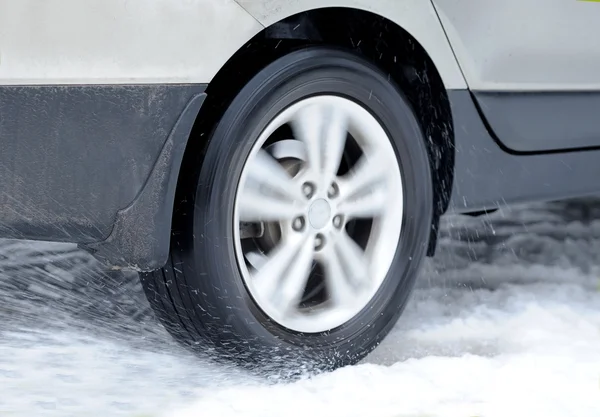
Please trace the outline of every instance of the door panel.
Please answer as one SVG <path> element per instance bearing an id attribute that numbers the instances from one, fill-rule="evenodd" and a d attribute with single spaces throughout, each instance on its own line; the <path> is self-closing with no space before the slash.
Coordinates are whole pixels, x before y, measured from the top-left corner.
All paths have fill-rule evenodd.
<path id="1" fill-rule="evenodd" d="M 437 10 L 471 90 L 490 91 L 546 91 L 569 90 L 600 90 L 600 3 L 570 0 L 432 0 Z"/>
<path id="2" fill-rule="evenodd" d="M 600 3 L 570 0 L 432 0 L 438 13 L 469 87 L 484 119 L 498 141 L 514 152 L 539 152 L 600 147 L 600 122 L 597 111 L 600 101 Z"/>
<path id="3" fill-rule="evenodd" d="M 498 92 L 474 92 L 473 96 L 478 104 L 481 116 L 485 118 L 496 137 L 505 147 L 518 152 L 533 152 L 600 147 L 600 118 L 597 113 L 600 108 L 600 92 L 561 92 L 522 92 L 518 93 Z"/>

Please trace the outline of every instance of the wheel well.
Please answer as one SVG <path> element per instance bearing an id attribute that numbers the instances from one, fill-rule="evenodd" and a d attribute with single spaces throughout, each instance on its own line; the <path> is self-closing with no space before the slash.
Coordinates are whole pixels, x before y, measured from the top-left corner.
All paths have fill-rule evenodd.
<path id="1" fill-rule="evenodd" d="M 190 159 L 190 155 L 201 155 L 206 139 L 240 89 L 257 73 L 271 62 L 293 50 L 312 45 L 329 45 L 347 48 L 363 56 L 387 73 L 389 78 L 397 84 L 407 97 L 415 112 L 424 132 L 432 170 L 434 197 L 434 216 L 428 255 L 434 255 L 439 217 L 446 211 L 452 187 L 454 159 L 454 137 L 452 119 L 447 93 L 439 73 L 425 50 L 411 35 L 394 23 L 378 15 L 365 11 L 346 8 L 324 8 L 304 12 L 291 16 L 264 29 L 238 50 L 215 76 L 207 88 L 207 98 L 201 110 L 191 135 L 182 166 L 183 178 L 190 164 L 198 163 L 197 157 Z"/>

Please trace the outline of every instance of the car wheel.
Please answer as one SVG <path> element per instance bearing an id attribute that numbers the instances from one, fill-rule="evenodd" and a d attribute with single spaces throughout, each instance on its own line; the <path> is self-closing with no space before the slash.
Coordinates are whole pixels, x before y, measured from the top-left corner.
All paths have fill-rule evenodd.
<path id="1" fill-rule="evenodd" d="M 295 360 L 333 368 L 359 361 L 385 337 L 405 307 L 427 248 L 432 219 L 432 182 L 424 136 L 407 99 L 387 75 L 354 53 L 323 47 L 313 47 L 292 52 L 267 66 L 237 94 L 214 129 L 202 153 L 198 151 L 195 175 L 180 179 L 181 192 L 173 228 L 171 258 L 162 270 L 141 276 L 148 297 L 163 324 L 176 339 L 189 346 L 214 346 L 221 356 L 249 365 L 296 364 Z"/>

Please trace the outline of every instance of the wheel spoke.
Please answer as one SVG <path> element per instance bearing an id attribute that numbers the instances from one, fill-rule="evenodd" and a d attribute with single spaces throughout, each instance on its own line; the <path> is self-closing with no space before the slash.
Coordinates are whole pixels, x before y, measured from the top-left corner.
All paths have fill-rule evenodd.
<path id="1" fill-rule="evenodd" d="M 251 266 L 257 270 L 258 270 L 264 265 L 268 262 L 269 258 L 261 252 L 256 251 L 253 251 L 249 252 L 245 255 L 246 259 Z"/>
<path id="2" fill-rule="evenodd" d="M 253 282 L 258 293 L 268 302 L 273 304 L 284 313 L 288 312 L 298 304 L 305 288 L 312 265 L 313 257 L 313 244 L 311 240 L 306 236 L 292 238 L 282 241 L 269 258 L 253 277 Z"/>
<path id="3" fill-rule="evenodd" d="M 324 270 L 325 280 L 329 293 L 334 304 L 338 306 L 347 305 L 351 304 L 355 298 L 355 288 L 352 287 L 351 280 L 346 273 L 342 264 L 342 262 L 337 252 L 334 247 L 329 247 L 324 257 L 322 262 Z"/>
<path id="4" fill-rule="evenodd" d="M 367 193 L 361 194 L 357 197 L 344 199 L 338 206 L 339 212 L 345 215 L 347 219 L 358 218 L 374 218 L 379 216 L 385 208 L 387 197 L 387 193 L 381 187 L 377 188 L 369 188 Z"/>
<path id="5" fill-rule="evenodd" d="M 321 172 L 322 162 L 322 146 L 325 124 L 324 114 L 326 109 L 322 106 L 313 104 L 305 108 L 301 109 L 292 121 L 291 126 L 296 138 L 304 143 L 306 147 L 307 161 L 310 168 L 317 172 Z"/>
<path id="6" fill-rule="evenodd" d="M 344 269 L 345 269 L 353 284 L 357 286 L 363 285 L 369 281 L 369 262 L 367 257 L 361 247 L 344 231 L 339 233 L 335 242 L 336 250 L 338 253 Z"/>
<path id="7" fill-rule="evenodd" d="M 299 111 L 292 123 L 292 127 L 296 138 L 303 142 L 306 147 L 309 166 L 319 174 L 323 185 L 327 186 L 331 183 L 339 168 L 346 142 L 348 126 L 348 118 L 344 111 L 333 106 L 312 105 Z"/>
<path id="8" fill-rule="evenodd" d="M 290 266 L 299 249 L 306 240 L 298 238 L 291 239 L 282 240 L 276 248 L 268 255 L 268 259 L 252 277 L 253 283 L 258 293 L 265 297 L 266 299 L 270 299 L 277 290 L 281 282 L 284 273 Z"/>
<path id="9" fill-rule="evenodd" d="M 272 144 L 267 148 L 269 152 L 273 157 L 277 159 L 292 158 L 302 161 L 306 161 L 307 158 L 306 153 L 306 149 L 305 145 L 301 141 L 293 139 L 284 139 L 276 142 Z"/>
<path id="10" fill-rule="evenodd" d="M 384 185 L 387 172 L 387 167 L 386 158 L 378 152 L 371 155 L 363 155 L 355 165 L 351 171 L 340 180 L 340 193 L 342 199 L 351 198 L 363 194 L 368 194 L 370 190 L 375 184 Z"/>
<path id="11" fill-rule="evenodd" d="M 289 220 L 295 217 L 301 213 L 301 209 L 296 206 L 293 201 L 286 200 L 279 196 L 266 194 L 263 193 L 258 189 L 247 187 L 238 195 L 239 221 L 250 222 L 275 221 Z"/>
<path id="12" fill-rule="evenodd" d="M 322 178 L 325 186 L 329 186 L 335 177 L 338 171 L 346 143 L 348 128 L 348 124 L 347 115 L 341 110 L 331 106 L 328 116 L 324 139 L 324 156 Z"/>
<path id="13" fill-rule="evenodd" d="M 268 189 L 284 196 L 291 200 L 299 200 L 303 198 L 300 187 L 295 184 L 292 179 L 282 166 L 269 154 L 264 150 L 261 149 L 252 160 L 248 168 L 248 180 Z"/>
<path id="14" fill-rule="evenodd" d="M 305 290 L 309 275 L 312 269 L 313 261 L 314 244 L 309 238 L 302 246 L 297 256 L 288 270 L 281 289 L 277 294 L 277 298 L 276 303 L 284 313 L 288 313 L 297 307 Z"/>
<path id="15" fill-rule="evenodd" d="M 295 206 L 303 197 L 299 186 L 295 184 L 282 166 L 270 155 L 265 151 L 261 149 L 249 163 L 248 168 L 248 176 L 239 196 L 239 212 L 240 220 L 248 222 L 289 220 L 301 211 Z"/>

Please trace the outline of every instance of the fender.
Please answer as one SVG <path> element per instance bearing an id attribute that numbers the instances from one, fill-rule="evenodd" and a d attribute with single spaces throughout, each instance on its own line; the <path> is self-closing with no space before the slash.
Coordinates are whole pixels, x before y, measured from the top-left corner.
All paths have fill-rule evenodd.
<path id="1" fill-rule="evenodd" d="M 265 27 L 298 13 L 314 9 L 333 7 L 347 7 L 372 12 L 388 19 L 398 25 L 414 37 L 427 52 L 434 63 L 444 83 L 446 89 L 466 89 L 467 85 L 453 52 L 437 14 L 431 2 L 426 0 L 353 0 L 338 1 L 332 0 L 275 0 L 267 1 L 245 0 L 236 0 L 240 5 Z"/>

